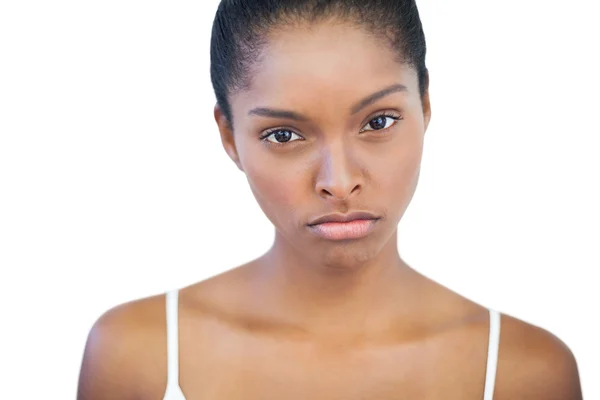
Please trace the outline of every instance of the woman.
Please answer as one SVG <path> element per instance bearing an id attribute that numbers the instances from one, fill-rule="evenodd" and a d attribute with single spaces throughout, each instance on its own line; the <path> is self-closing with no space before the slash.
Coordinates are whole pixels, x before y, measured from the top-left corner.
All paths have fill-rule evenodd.
<path id="1" fill-rule="evenodd" d="M 468 300 L 415 271 L 401 259 L 397 247 L 397 226 L 415 191 L 418 182 L 424 136 L 431 116 L 425 39 L 414 0 L 222 0 L 214 22 L 211 49 L 211 76 L 217 99 L 214 114 L 225 151 L 246 177 L 261 208 L 277 230 L 274 243 L 263 256 L 212 278 L 169 293 L 127 303 L 111 309 L 98 319 L 88 336 L 77 395 L 80 400 L 121 399 L 209 400 L 260 399 L 581 399 L 577 365 L 571 351 L 551 333 Z"/>

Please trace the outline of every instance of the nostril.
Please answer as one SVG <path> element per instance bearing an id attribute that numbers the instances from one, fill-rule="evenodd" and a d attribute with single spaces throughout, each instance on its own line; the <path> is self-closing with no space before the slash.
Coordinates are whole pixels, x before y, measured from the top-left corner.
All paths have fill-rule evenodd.
<path id="1" fill-rule="evenodd" d="M 351 196 L 355 194 L 355 192 L 359 192 L 362 186 L 357 184 L 350 190 L 342 188 L 321 188 L 320 192 L 323 197 L 331 198 L 335 198 L 336 200 L 343 201 L 347 200 Z"/>

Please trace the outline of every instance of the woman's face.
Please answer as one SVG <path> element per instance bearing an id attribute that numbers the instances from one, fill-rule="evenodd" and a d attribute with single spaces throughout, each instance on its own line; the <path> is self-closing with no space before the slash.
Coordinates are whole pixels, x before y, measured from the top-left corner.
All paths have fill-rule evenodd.
<path id="1" fill-rule="evenodd" d="M 231 133 L 218 106 L 215 111 L 225 149 L 246 176 L 259 205 L 277 230 L 277 239 L 309 258 L 317 258 L 328 264 L 342 264 L 348 260 L 365 261 L 376 256 L 395 234 L 397 226 L 413 195 L 418 181 L 424 136 L 429 120 L 429 101 L 427 95 L 422 103 L 419 93 L 417 76 L 414 70 L 395 61 L 397 55 L 383 42 L 352 26 L 332 23 L 304 28 L 282 29 L 272 33 L 260 60 L 253 68 L 250 88 L 231 96 L 230 101 L 235 134 Z M 334 240 L 322 237 L 307 225 L 316 218 L 331 213 L 347 214 L 356 211 L 367 211 L 380 218 L 367 235 L 357 239 Z"/>

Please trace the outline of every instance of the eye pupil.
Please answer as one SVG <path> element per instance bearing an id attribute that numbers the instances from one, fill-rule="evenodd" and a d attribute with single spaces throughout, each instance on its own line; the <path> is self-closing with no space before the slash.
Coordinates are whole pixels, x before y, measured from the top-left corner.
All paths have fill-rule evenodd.
<path id="1" fill-rule="evenodd" d="M 279 142 L 286 142 L 290 140 L 291 138 L 292 133 L 290 131 L 286 130 L 281 130 L 274 133 L 274 135 L 275 139 Z"/>
<path id="2" fill-rule="evenodd" d="M 386 122 L 386 117 L 384 116 L 380 116 L 378 117 L 373 119 L 369 124 L 372 129 L 376 130 L 385 128 Z"/>

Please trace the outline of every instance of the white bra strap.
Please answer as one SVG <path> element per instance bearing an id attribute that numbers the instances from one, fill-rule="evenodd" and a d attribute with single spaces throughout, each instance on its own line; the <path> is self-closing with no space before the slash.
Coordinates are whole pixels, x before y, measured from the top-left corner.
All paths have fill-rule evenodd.
<path id="1" fill-rule="evenodd" d="M 178 289 L 167 292 L 166 297 L 167 334 L 167 350 L 168 368 L 167 385 L 170 386 L 172 385 L 179 386 L 179 369 L 178 328 Z"/>
<path id="2" fill-rule="evenodd" d="M 499 312 L 489 308 L 490 320 L 488 350 L 486 373 L 484 396 L 484 400 L 492 400 L 494 391 L 497 366 L 500 334 L 501 316 Z"/>

